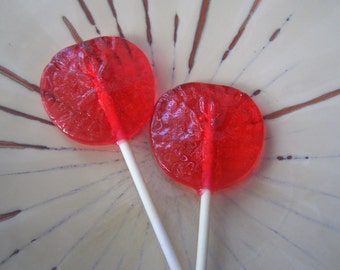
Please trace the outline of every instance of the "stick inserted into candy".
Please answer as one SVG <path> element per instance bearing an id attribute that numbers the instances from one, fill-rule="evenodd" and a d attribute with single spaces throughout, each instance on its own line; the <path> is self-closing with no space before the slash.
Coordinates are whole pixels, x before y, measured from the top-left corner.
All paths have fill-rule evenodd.
<path id="1" fill-rule="evenodd" d="M 152 119 L 150 128 L 151 142 L 155 158 L 164 172 L 174 180 L 196 190 L 201 197 L 199 228 L 196 264 L 196 269 L 205 269 L 208 238 L 210 199 L 212 193 L 228 188 L 243 181 L 255 168 L 260 158 L 264 144 L 264 123 L 261 113 L 256 105 L 248 95 L 232 87 L 201 83 L 187 83 L 165 92 L 157 102 Z"/>
<path id="2" fill-rule="evenodd" d="M 44 106 L 53 123 L 65 134 L 72 139 L 81 143 L 95 145 L 118 144 L 124 157 L 136 187 L 165 256 L 171 269 L 181 269 L 177 258 L 151 199 L 127 141 L 138 133 L 151 116 L 153 110 L 155 95 L 155 82 L 153 72 L 148 60 L 139 48 L 127 40 L 117 37 L 100 37 L 71 46 L 62 50 L 55 55 L 45 68 L 41 80 L 41 95 Z"/>

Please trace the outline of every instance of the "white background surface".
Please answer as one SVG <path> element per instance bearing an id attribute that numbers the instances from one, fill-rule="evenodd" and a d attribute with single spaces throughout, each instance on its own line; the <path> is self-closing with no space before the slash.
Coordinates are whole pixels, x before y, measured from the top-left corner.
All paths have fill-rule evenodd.
<path id="1" fill-rule="evenodd" d="M 74 143 L 52 126 L 7 112 L 0 109 L 0 214 L 21 210 L 17 216 L 0 222 L 0 269 L 139 269 L 168 269 L 117 146 L 90 147 Z M 114 1 L 118 21 L 126 38 L 138 45 L 148 56 L 154 65 L 157 82 L 157 95 L 176 85 L 190 81 L 202 81 L 236 86 L 250 95 L 257 89 L 263 90 L 254 98 L 264 115 L 313 99 L 340 88 L 340 1 L 259 1 L 256 9 L 250 17 L 242 34 L 226 59 L 221 62 L 222 57 L 244 22 L 253 4 L 251 0 L 210 1 L 204 26 L 190 74 L 188 63 L 200 14 L 201 1 L 148 1 L 148 15 L 150 19 L 152 43 L 147 40 L 146 12 L 142 0 Z M 337 269 L 340 265 L 340 123 L 340 95 L 273 119 L 266 120 L 266 148 L 261 165 L 255 174 L 243 185 L 213 195 L 212 200 L 208 262 L 208 269 Z M 96 24 L 92 26 L 77 0 L 35 1 L 3 0 L 0 4 L 0 65 L 38 86 L 41 72 L 52 56 L 61 49 L 75 42 L 61 17 L 66 16 L 83 40 L 98 36 L 96 26 L 102 35 L 119 35 L 117 25 L 107 0 L 85 2 Z M 163 174 L 153 160 L 146 128 L 131 141 L 131 146 L 159 212 L 184 269 L 194 269 L 198 223 L 199 197 L 192 191 L 174 183 Z M 0 106 L 48 120 L 38 93 L 31 91 L 6 76 L 0 75 Z M 178 19 L 177 40 L 174 44 L 174 20 L 177 13 Z M 272 42 L 268 40 L 278 28 L 281 32 Z M 18 143 L 21 147 L 8 146 L 8 142 Z"/>

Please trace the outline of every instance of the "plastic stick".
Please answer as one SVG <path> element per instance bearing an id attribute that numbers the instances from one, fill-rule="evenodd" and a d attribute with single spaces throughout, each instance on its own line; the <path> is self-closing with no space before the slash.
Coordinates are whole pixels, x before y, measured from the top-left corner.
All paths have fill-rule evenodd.
<path id="1" fill-rule="evenodd" d="M 202 270 L 206 269 L 207 253 L 208 240 L 209 228 L 209 221 L 210 205 L 211 193 L 209 189 L 205 189 L 201 195 L 200 206 L 199 228 L 198 235 L 198 239 L 196 263 L 196 270 Z"/>
<path id="2" fill-rule="evenodd" d="M 118 144 L 122 153 L 131 175 L 148 216 L 164 254 L 167 261 L 171 270 L 177 270 L 181 269 L 180 265 L 171 244 L 167 234 L 164 228 L 152 201 L 145 184 L 134 157 L 132 152 L 127 141 L 121 139 Z"/>

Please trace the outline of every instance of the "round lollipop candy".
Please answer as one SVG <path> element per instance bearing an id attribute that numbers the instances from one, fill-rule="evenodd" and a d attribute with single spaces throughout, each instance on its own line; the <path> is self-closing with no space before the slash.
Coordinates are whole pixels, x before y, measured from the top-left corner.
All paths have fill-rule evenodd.
<path id="1" fill-rule="evenodd" d="M 100 37 L 67 47 L 56 54 L 44 69 L 41 79 L 41 91 L 42 101 L 49 116 L 55 125 L 64 133 L 72 139 L 81 143 L 95 145 L 118 144 L 124 157 L 149 218 L 171 269 L 181 269 L 172 247 L 147 190 L 127 141 L 137 133 L 138 133 L 151 116 L 153 108 L 155 95 L 155 82 L 153 72 L 148 60 L 139 48 L 127 40 L 117 37 Z"/>
<path id="2" fill-rule="evenodd" d="M 151 142 L 154 155 L 159 165 L 168 176 L 178 182 L 196 190 L 201 197 L 200 215 L 197 252 L 196 269 L 204 269 L 206 265 L 206 258 L 208 233 L 210 198 L 212 193 L 225 189 L 242 181 L 253 171 L 257 164 L 261 155 L 264 143 L 264 123 L 261 113 L 256 105 L 248 95 L 232 87 L 201 83 L 187 83 L 170 90 L 163 94 L 156 104 L 150 127 Z"/>

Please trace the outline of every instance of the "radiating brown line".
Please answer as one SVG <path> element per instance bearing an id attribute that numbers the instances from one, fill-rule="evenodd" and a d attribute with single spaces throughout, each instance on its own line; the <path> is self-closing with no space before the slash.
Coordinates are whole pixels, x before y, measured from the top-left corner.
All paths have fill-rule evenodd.
<path id="1" fill-rule="evenodd" d="M 290 160 L 294 157 L 291 155 L 289 155 L 285 157 L 283 156 L 277 156 L 276 159 L 280 161 L 285 160 Z"/>
<path id="2" fill-rule="evenodd" d="M 26 88 L 32 91 L 40 93 L 40 88 L 36 85 L 29 82 L 16 74 L 8 69 L 2 66 L 0 66 L 0 73 L 5 76 L 13 80 L 22 85 Z"/>
<path id="3" fill-rule="evenodd" d="M 261 89 L 258 89 L 254 91 L 251 96 L 252 97 L 259 95 L 261 93 Z"/>
<path id="4" fill-rule="evenodd" d="M 81 43 L 83 40 L 82 39 L 76 30 L 68 19 L 64 16 L 62 16 L 62 18 L 65 24 L 69 30 L 72 36 L 76 43 Z"/>
<path id="5" fill-rule="evenodd" d="M 2 214 L 0 214 L 0 222 L 2 222 L 15 217 L 16 216 L 20 213 L 21 213 L 21 210 L 16 210 L 14 211 Z"/>
<path id="6" fill-rule="evenodd" d="M 269 42 L 271 42 L 275 40 L 279 34 L 282 28 L 290 19 L 292 15 L 291 13 L 287 18 L 284 24 L 279 28 L 275 30 L 269 39 Z"/>
<path id="7" fill-rule="evenodd" d="M 179 22 L 179 18 L 177 14 L 176 13 L 174 20 L 174 33 L 173 37 L 174 45 L 176 45 L 177 39 L 177 34 Z"/>
<path id="8" fill-rule="evenodd" d="M 10 259 L 12 257 L 18 254 L 20 251 L 21 250 L 17 249 L 13 251 L 4 261 L 0 262 L 0 265 L 4 263 Z"/>
<path id="9" fill-rule="evenodd" d="M 284 108 L 280 110 L 274 112 L 264 116 L 263 118 L 267 120 L 268 119 L 274 119 L 290 113 L 295 111 L 306 107 L 329 99 L 334 97 L 338 95 L 340 95 L 340 89 L 338 89 L 322 95 L 318 97 L 302 103 Z"/>
<path id="10" fill-rule="evenodd" d="M 255 11 L 259 4 L 261 0 L 255 0 L 246 18 L 243 22 L 237 33 L 230 44 L 228 48 L 225 52 L 222 57 L 221 62 L 225 60 L 228 56 L 230 52 L 235 46 L 238 42 L 242 35 L 248 23 Z"/>
<path id="11" fill-rule="evenodd" d="M 120 37 L 125 38 L 125 37 L 118 21 L 118 19 L 115 7 L 113 1 L 114 0 L 108 0 L 108 4 L 109 4 L 111 10 L 116 22 L 117 27 Z"/>
<path id="12" fill-rule="evenodd" d="M 75 148 L 69 147 L 71 148 L 65 147 L 51 147 L 43 145 L 29 144 L 21 143 L 10 141 L 0 141 L 0 148 L 17 149 L 25 149 L 30 148 L 28 149 L 45 150 L 64 151 L 89 151 L 94 152 L 92 151 L 99 152 L 105 152 L 105 150 L 95 149 L 79 148 Z"/>
<path id="13" fill-rule="evenodd" d="M 145 17 L 147 28 L 147 39 L 150 46 L 152 45 L 152 41 L 151 26 L 148 10 L 148 0 L 143 0 L 143 4 L 145 12 Z"/>
<path id="14" fill-rule="evenodd" d="M 274 32 L 271 36 L 269 40 L 271 42 L 275 40 L 279 33 L 280 33 L 281 29 L 280 28 L 275 31 Z"/>
<path id="15" fill-rule="evenodd" d="M 22 143 L 18 143 L 10 141 L 0 141 L 0 148 L 15 148 L 17 149 L 30 148 L 42 150 L 46 150 L 50 149 L 49 147 L 41 145 L 26 144 Z"/>
<path id="16" fill-rule="evenodd" d="M 87 18 L 92 25 L 95 25 L 95 22 L 93 18 L 91 13 L 87 7 L 84 1 L 83 0 L 79 0 L 79 2 Z"/>
<path id="17" fill-rule="evenodd" d="M 53 123 L 47 120 L 31 115 L 15 110 L 4 106 L 0 105 L 0 110 L 1 110 L 10 114 L 22 117 L 28 119 L 38 121 L 45 124 L 52 125 L 53 127 Z"/>
<path id="18" fill-rule="evenodd" d="M 86 16 L 88 20 L 95 28 L 97 33 L 100 35 L 100 32 L 96 25 L 96 24 L 92 15 L 90 11 L 87 7 L 84 1 L 83 0 L 79 0 L 80 5 Z"/>
<path id="19" fill-rule="evenodd" d="M 201 8 L 200 13 L 199 19 L 198 21 L 194 39 L 193 46 L 190 55 L 188 63 L 189 73 L 190 73 L 194 64 L 194 61 L 196 54 L 197 49 L 200 41 L 201 35 L 203 31 L 204 26 L 208 11 L 210 0 L 202 0 Z"/>

